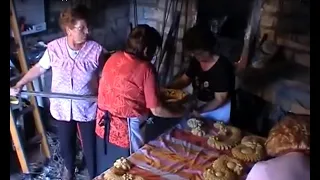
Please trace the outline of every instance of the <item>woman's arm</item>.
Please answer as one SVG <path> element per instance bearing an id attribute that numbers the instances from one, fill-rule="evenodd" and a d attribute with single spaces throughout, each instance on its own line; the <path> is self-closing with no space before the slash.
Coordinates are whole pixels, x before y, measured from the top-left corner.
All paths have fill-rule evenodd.
<path id="1" fill-rule="evenodd" d="M 202 106 L 200 106 L 197 110 L 198 113 L 203 113 L 215 110 L 219 108 L 225 104 L 228 100 L 228 93 L 226 92 L 216 92 L 215 95 L 215 99 L 214 99 L 211 101 Z"/>
<path id="2" fill-rule="evenodd" d="M 167 88 L 172 89 L 182 89 L 188 86 L 188 84 L 189 86 L 191 82 L 191 78 L 190 78 L 185 74 L 182 75 L 182 76 L 175 80 L 170 84 L 167 87 Z"/>
<path id="3" fill-rule="evenodd" d="M 192 80 L 195 76 L 197 73 L 197 69 L 199 65 L 199 64 L 196 59 L 191 59 L 189 66 L 184 74 L 167 86 L 167 88 L 174 89 L 181 89 L 185 88 L 189 85 L 191 84 Z"/>
<path id="4" fill-rule="evenodd" d="M 153 115 L 156 116 L 166 118 L 175 118 L 182 117 L 184 112 L 182 110 L 179 112 L 173 112 L 162 103 L 161 102 L 159 98 L 159 89 L 157 85 L 155 76 L 155 72 L 150 68 L 147 72 L 145 76 L 144 83 L 144 91 L 146 104 L 147 108 L 149 108 Z"/>
<path id="5" fill-rule="evenodd" d="M 10 88 L 10 94 L 11 96 L 15 96 L 19 93 L 23 86 L 27 84 L 35 79 L 45 72 L 48 69 L 51 67 L 50 62 L 50 58 L 48 53 L 47 50 L 46 50 L 44 54 L 38 63 L 31 68 L 16 84 L 14 87 Z"/>

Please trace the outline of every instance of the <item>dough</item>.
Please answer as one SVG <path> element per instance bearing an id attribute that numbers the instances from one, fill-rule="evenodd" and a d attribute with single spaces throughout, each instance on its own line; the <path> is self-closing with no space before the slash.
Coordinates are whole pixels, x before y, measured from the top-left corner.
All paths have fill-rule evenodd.
<path id="1" fill-rule="evenodd" d="M 222 126 L 225 126 L 223 122 L 220 122 L 218 121 L 214 123 L 213 126 L 218 129 Z"/>
<path id="2" fill-rule="evenodd" d="M 215 148 L 219 150 L 227 150 L 233 147 L 231 145 L 224 142 L 223 142 L 222 138 L 221 140 L 218 136 L 212 136 L 210 137 L 209 138 L 207 142 L 208 145 Z"/>
<path id="3" fill-rule="evenodd" d="M 237 158 L 246 162 L 257 162 L 263 159 L 266 155 L 264 147 L 259 143 L 255 142 L 245 142 L 235 147 L 231 150 L 232 154 L 235 158 Z"/>
<path id="4" fill-rule="evenodd" d="M 103 180 L 144 180 L 141 176 L 131 175 L 133 174 L 126 173 L 120 176 L 113 173 L 113 171 L 108 170 L 103 176 Z"/>
<path id="5" fill-rule="evenodd" d="M 122 180 L 144 180 L 142 177 L 133 175 L 128 173 L 127 173 L 122 176 Z"/>
<path id="6" fill-rule="evenodd" d="M 203 174 L 204 180 L 236 180 L 237 177 L 236 176 L 234 173 L 228 170 L 223 168 L 219 169 L 215 169 L 211 168 L 212 169 L 207 169 Z"/>
<path id="7" fill-rule="evenodd" d="M 207 142 L 209 146 L 216 148 L 219 150 L 227 150 L 233 147 L 238 143 L 240 142 L 241 138 L 241 133 L 240 129 L 231 126 L 227 126 L 221 123 L 214 123 L 214 127 L 218 129 L 218 132 L 216 136 L 210 136 Z"/>
<path id="8" fill-rule="evenodd" d="M 166 100 L 167 101 L 173 102 L 184 99 L 185 98 L 187 94 L 183 91 L 182 90 L 170 89 L 163 89 L 161 92 Z"/>
<path id="9" fill-rule="evenodd" d="M 212 167 L 215 168 L 219 169 L 220 168 L 225 168 L 230 170 L 238 175 L 241 175 L 243 171 L 243 167 L 242 163 L 238 160 L 233 158 L 226 155 L 221 155 L 220 157 L 213 162 Z"/>
<path id="10" fill-rule="evenodd" d="M 203 123 L 202 121 L 195 118 L 192 118 L 188 120 L 187 123 L 188 126 L 193 129 L 196 128 L 200 127 L 204 124 Z"/>
<path id="11" fill-rule="evenodd" d="M 116 160 L 113 166 L 113 170 L 114 174 L 118 175 L 122 175 L 131 169 L 131 164 L 126 158 L 122 157 L 120 159 Z"/>
<path id="12" fill-rule="evenodd" d="M 191 132 L 193 135 L 200 136 L 201 137 L 206 135 L 205 131 L 204 131 L 199 127 L 192 129 Z"/>
<path id="13" fill-rule="evenodd" d="M 121 180 L 121 176 L 118 176 L 111 171 L 109 170 L 107 170 L 103 175 L 103 180 Z"/>
<path id="14" fill-rule="evenodd" d="M 246 136 L 242 138 L 241 142 L 242 144 L 248 142 L 256 142 L 262 145 L 263 147 L 266 141 L 266 138 L 260 137 L 261 136 L 252 135 L 248 135 L 250 136 Z"/>

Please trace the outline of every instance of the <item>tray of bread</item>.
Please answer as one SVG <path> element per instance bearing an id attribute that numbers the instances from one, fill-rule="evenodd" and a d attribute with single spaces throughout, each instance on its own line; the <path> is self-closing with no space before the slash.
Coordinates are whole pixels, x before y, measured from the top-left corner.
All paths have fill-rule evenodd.
<path id="1" fill-rule="evenodd" d="M 261 136 L 250 135 L 241 131 L 239 128 L 235 127 L 219 122 L 208 122 L 204 120 L 195 118 L 190 118 L 192 119 L 187 120 L 187 125 L 191 133 L 195 136 L 200 136 L 207 139 L 207 144 L 208 146 L 221 152 L 220 156 L 212 162 L 210 167 L 206 167 L 203 172 L 203 178 L 206 180 L 237 180 L 245 174 L 245 170 L 248 166 L 265 159 L 267 156 L 264 144 L 265 144 L 266 138 L 260 137 Z"/>
<path id="2" fill-rule="evenodd" d="M 160 92 L 161 97 L 164 101 L 168 103 L 172 103 L 186 100 L 188 96 L 189 95 L 185 92 L 181 90 L 173 89 L 161 89 Z"/>

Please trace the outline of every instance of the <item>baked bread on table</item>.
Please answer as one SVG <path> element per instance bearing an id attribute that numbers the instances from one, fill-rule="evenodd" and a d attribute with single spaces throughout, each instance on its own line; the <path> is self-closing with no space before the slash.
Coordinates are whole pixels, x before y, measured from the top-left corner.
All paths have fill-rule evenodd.
<path id="1" fill-rule="evenodd" d="M 241 141 L 241 143 L 251 142 L 253 141 L 258 143 L 264 146 L 265 142 L 266 142 L 266 138 L 254 135 L 247 135 L 249 136 L 244 136 Z"/>
<path id="2" fill-rule="evenodd" d="M 198 136 L 200 136 L 201 137 L 206 135 L 205 131 L 200 128 L 202 127 L 196 127 L 198 128 L 193 128 L 191 131 L 192 134 Z"/>
<path id="3" fill-rule="evenodd" d="M 241 130 L 235 127 L 226 125 L 222 123 L 218 122 L 217 122 L 215 123 L 214 124 L 214 128 L 216 128 L 218 130 L 217 135 L 209 137 L 208 142 L 207 140 L 208 145 L 215 148 L 219 150 L 227 150 L 233 147 L 238 144 L 241 140 Z"/>
<path id="4" fill-rule="evenodd" d="M 204 122 L 200 120 L 195 118 L 190 118 L 187 122 L 187 124 L 190 128 L 194 129 L 192 128 L 202 127 L 203 123 Z"/>
<path id="5" fill-rule="evenodd" d="M 120 157 L 122 158 L 116 160 L 114 163 L 114 164 L 112 168 L 114 174 L 122 176 L 120 175 L 122 175 L 129 171 L 131 169 L 131 165 L 130 161 L 123 157 Z"/>
<path id="6" fill-rule="evenodd" d="M 222 155 L 218 157 L 219 158 L 215 160 L 212 165 L 212 168 L 218 169 L 222 168 L 224 169 L 228 169 L 240 176 L 243 172 L 243 163 L 238 160 L 234 158 L 227 155 Z"/>
<path id="7" fill-rule="evenodd" d="M 203 173 L 203 176 L 204 180 L 235 180 L 237 179 L 237 175 L 236 175 L 231 171 L 225 168 L 218 168 L 220 169 L 212 168 L 208 168 L 210 169 L 206 169 Z"/>
<path id="8" fill-rule="evenodd" d="M 103 174 L 100 176 L 94 179 L 97 180 L 143 180 L 145 179 L 140 176 L 133 175 L 129 173 L 126 173 L 121 176 L 114 174 L 112 170 L 109 170 L 107 171 Z"/>
<path id="9" fill-rule="evenodd" d="M 232 149 L 231 152 L 234 157 L 245 162 L 257 162 L 265 158 L 266 156 L 264 145 L 260 143 L 257 141 L 243 141 L 242 143 Z"/>
<path id="10" fill-rule="evenodd" d="M 139 176 L 133 175 L 129 173 L 128 173 L 131 168 L 132 164 L 130 161 L 123 157 L 120 157 L 122 158 L 116 160 L 113 167 L 108 170 L 100 176 L 95 179 L 98 180 L 143 180 L 143 178 Z"/>
<path id="11" fill-rule="evenodd" d="M 191 118 L 187 121 L 187 125 L 191 128 L 191 133 L 194 135 L 199 136 L 201 137 L 206 135 L 206 134 L 202 127 L 203 125 L 203 121 L 200 120 L 195 118 Z"/>

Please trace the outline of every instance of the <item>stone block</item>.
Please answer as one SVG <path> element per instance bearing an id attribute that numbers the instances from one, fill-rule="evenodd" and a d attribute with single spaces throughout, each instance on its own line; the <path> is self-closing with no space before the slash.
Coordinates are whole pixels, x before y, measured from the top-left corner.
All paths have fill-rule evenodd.
<path id="1" fill-rule="evenodd" d="M 158 5 L 158 1 L 164 1 L 162 0 L 137 0 L 137 4 L 139 5 L 143 4 L 144 5 L 150 5 L 157 6 Z"/>
<path id="2" fill-rule="evenodd" d="M 299 64 L 307 67 L 310 67 L 310 54 L 308 53 L 296 53 L 294 56 L 294 61 Z"/>
<path id="3" fill-rule="evenodd" d="M 179 27 L 178 35 L 178 39 L 183 38 L 185 31 L 184 27 Z"/>
<path id="4" fill-rule="evenodd" d="M 263 9 L 263 13 L 274 13 L 278 12 L 279 8 L 279 6 L 278 5 L 270 4 L 265 3 L 263 6 L 262 11 Z"/>
<path id="5" fill-rule="evenodd" d="M 310 8 L 311 7 L 302 5 L 300 1 L 285 1 L 284 0 L 283 5 L 282 13 L 287 14 L 310 14 Z"/>
<path id="6" fill-rule="evenodd" d="M 265 28 L 261 28 L 260 31 L 260 38 L 262 38 L 264 34 L 267 34 L 268 36 L 268 40 L 269 40 L 273 41 L 275 36 L 275 31 L 272 29 Z"/>
<path id="7" fill-rule="evenodd" d="M 177 40 L 176 43 L 176 51 L 177 53 L 181 53 L 183 51 L 183 47 L 182 42 L 181 40 Z"/>
<path id="8" fill-rule="evenodd" d="M 170 0 L 163 0 L 159 0 L 158 3 L 157 7 L 160 8 L 165 9 L 165 8 L 167 1 L 168 1 L 168 6 L 169 8 Z"/>
<path id="9" fill-rule="evenodd" d="M 310 46 L 307 46 L 296 42 L 289 39 L 284 38 L 280 37 L 279 38 L 278 36 L 276 44 L 277 43 L 278 45 L 282 45 L 289 48 L 298 50 L 303 51 L 310 52 Z"/>
<path id="10" fill-rule="evenodd" d="M 293 61 L 294 61 L 294 56 L 295 54 L 293 50 L 289 48 L 284 48 L 284 55 L 286 59 L 286 60 Z"/>
<path id="11" fill-rule="evenodd" d="M 125 17 L 128 17 L 130 12 L 130 8 L 129 4 L 125 5 L 127 4 L 119 4 L 121 5 L 117 5 L 110 7 L 108 7 L 105 12 L 106 19 L 113 19 Z"/>
<path id="12" fill-rule="evenodd" d="M 137 9 L 137 16 L 138 20 L 140 19 L 144 19 L 144 8 L 147 8 L 144 6 L 138 6 Z M 129 21 L 134 22 L 134 8 L 132 5 L 130 8 L 130 18 L 131 20 Z"/>
<path id="13" fill-rule="evenodd" d="M 143 10 L 143 17 L 146 19 L 151 19 L 161 21 L 163 21 L 164 13 L 164 11 L 158 8 L 152 7 L 144 7 Z"/>
<path id="14" fill-rule="evenodd" d="M 264 0 L 264 5 L 272 6 L 275 7 L 279 7 L 279 1 L 281 0 L 266 0 L 265 2 Z"/>
<path id="15" fill-rule="evenodd" d="M 305 34 L 307 35 L 298 35 L 296 36 L 296 40 L 298 43 L 302 43 L 301 44 L 310 46 L 310 34 Z"/>
<path id="16" fill-rule="evenodd" d="M 265 15 L 263 16 L 261 16 L 260 25 L 264 27 L 274 27 L 272 26 L 276 25 L 277 21 L 277 18 L 275 16 Z"/>
<path id="17" fill-rule="evenodd" d="M 182 66 L 181 62 L 182 64 L 182 53 L 176 53 L 174 57 L 174 66 L 178 66 L 181 67 Z"/>

